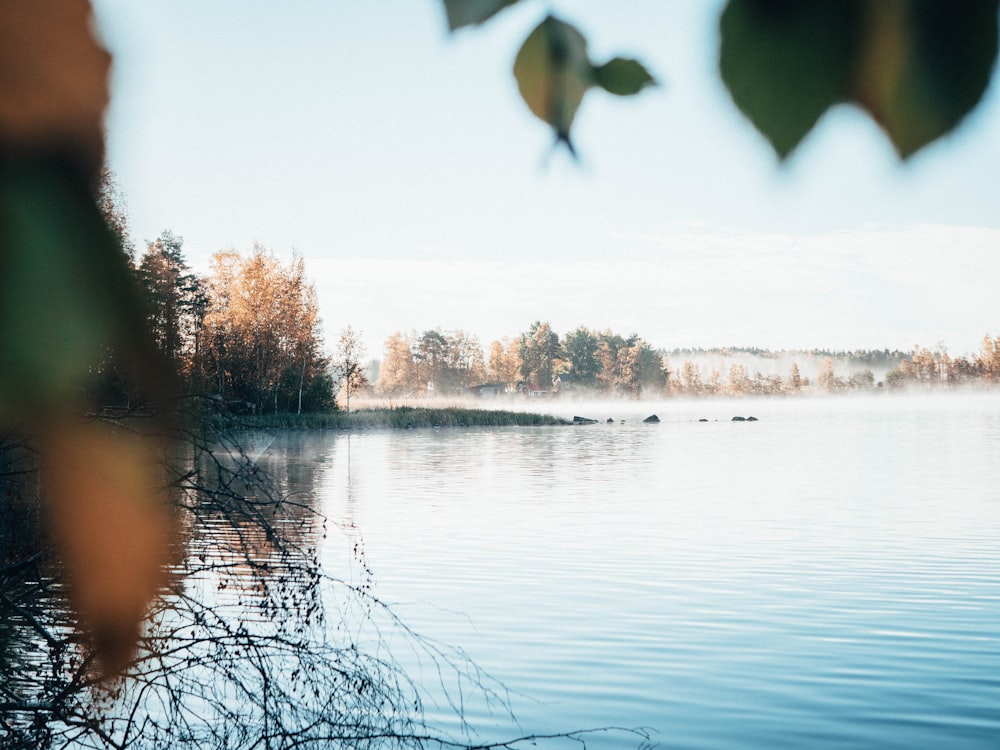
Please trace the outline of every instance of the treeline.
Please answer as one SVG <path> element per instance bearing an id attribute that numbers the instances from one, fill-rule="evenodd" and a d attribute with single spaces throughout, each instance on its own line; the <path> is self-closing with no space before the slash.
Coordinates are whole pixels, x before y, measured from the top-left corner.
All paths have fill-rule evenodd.
<path id="1" fill-rule="evenodd" d="M 559 336 L 548 322 L 537 321 L 521 334 L 492 341 L 485 351 L 477 337 L 458 329 L 395 333 L 386 340 L 382 359 L 366 375 L 360 361 L 364 351 L 350 325 L 343 331 L 333 360 L 324 349 L 314 285 L 308 281 L 301 256 L 284 264 L 258 245 L 246 257 L 233 250 L 217 252 L 205 277 L 192 272 L 184 256 L 182 238 L 167 230 L 130 263 L 146 303 L 147 321 L 158 350 L 176 364 L 185 392 L 206 395 L 229 409 L 249 414 L 330 412 L 337 408 L 336 395 L 342 384 L 347 399 L 358 390 L 389 398 L 451 397 L 471 394 L 545 396 L 564 394 L 607 397 L 728 396 L 855 392 L 912 387 L 946 387 L 972 383 L 1000 383 L 1000 338 L 986 337 L 978 354 L 951 358 L 942 344 L 932 349 L 827 351 L 823 350 L 775 351 L 753 347 L 657 350 L 636 333 L 625 336 L 608 329 L 596 330 L 582 326 Z M 120 372 L 112 357 L 97 379 L 103 403 L 127 403 L 131 397 L 128 373 Z"/>
<path id="2" fill-rule="evenodd" d="M 477 337 L 468 335 L 459 330 L 452 331 L 430 330 L 419 335 L 396 333 L 390 336 L 385 343 L 384 356 L 379 366 L 375 387 L 376 394 L 390 396 L 454 395 L 466 392 L 469 388 L 483 384 L 488 377 L 482 349 Z"/>
<path id="3" fill-rule="evenodd" d="M 824 392 L 860 391 L 885 387 L 884 375 L 905 360 L 909 353 L 896 350 L 780 350 L 776 351 L 755 347 L 726 347 L 722 348 L 693 348 L 672 350 L 664 356 L 671 374 L 669 383 L 673 393 L 687 395 L 777 395 Z"/>
<path id="4" fill-rule="evenodd" d="M 729 356 L 747 355 L 764 360 L 786 360 L 790 357 L 800 357 L 806 359 L 822 360 L 828 358 L 835 362 L 842 362 L 847 364 L 888 370 L 912 355 L 912 351 L 891 350 L 887 348 L 880 349 L 832 350 L 821 349 L 773 350 L 756 347 L 724 347 L 720 348 L 674 348 L 667 355 L 676 361 L 694 357 Z"/>
<path id="5" fill-rule="evenodd" d="M 933 350 L 917 346 L 911 357 L 902 361 L 886 375 L 886 384 L 893 388 L 903 388 L 917 386 L 925 388 L 953 387 L 968 384 L 1000 385 L 1000 336 L 994 337 L 986 335 L 979 351 L 975 355 L 954 357 L 949 356 L 945 347 L 939 343 Z"/>
<path id="6" fill-rule="evenodd" d="M 709 367 L 686 358 L 671 374 L 669 380 L 669 392 L 674 395 L 697 396 L 767 396 L 825 392 L 865 391 L 884 387 L 869 368 L 854 370 L 847 374 L 840 373 L 832 357 L 827 356 L 814 363 L 816 368 L 813 378 L 803 374 L 798 362 L 794 360 L 785 373 L 772 372 L 764 373 L 757 369 L 752 369 L 742 362 L 730 362 L 725 365 L 720 364 L 720 359 L 717 355 Z"/>
<path id="7" fill-rule="evenodd" d="M 333 358 L 324 350 L 315 287 L 308 281 L 301 256 L 284 264 L 258 245 L 246 257 L 232 249 L 214 254 L 208 275 L 196 275 L 185 260 L 182 237 L 166 230 L 137 257 L 116 197 L 107 191 L 101 204 L 110 225 L 119 235 L 145 302 L 147 321 L 157 349 L 174 364 L 185 392 L 207 396 L 228 409 L 249 414 L 330 412 L 337 409 L 336 395 L 341 391 L 349 408 L 351 394 L 361 391 L 382 397 L 406 397 L 520 394 L 530 396 L 569 394 L 623 397 L 777 395 L 1000 383 L 1000 338 L 985 337 L 980 353 L 952 358 L 942 345 L 905 352 L 886 349 L 774 351 L 755 347 L 657 350 L 639 335 L 580 327 L 559 336 L 548 322 L 537 321 L 521 334 L 492 341 L 485 352 L 477 337 L 456 329 L 392 334 L 385 342 L 383 357 L 364 372 L 364 348 L 350 325 L 342 332 Z M 110 353 L 92 381 L 99 403 L 127 405 L 136 398 L 132 374 Z"/>
<path id="8" fill-rule="evenodd" d="M 258 245 L 246 257 L 231 249 L 214 254 L 209 273 L 203 277 L 192 272 L 184 256 L 182 237 L 165 230 L 157 240 L 148 243 L 140 258 L 132 257 L 131 267 L 145 304 L 147 322 L 157 349 L 174 364 L 184 392 L 206 395 L 230 409 L 243 413 L 316 412 L 335 409 L 334 384 L 321 333 L 315 289 L 307 279 L 303 259 L 296 256 L 286 265 Z M 95 388 L 103 405 L 126 405 L 135 398 L 132 379 L 109 354 L 109 361 L 95 377 Z"/>
<path id="9" fill-rule="evenodd" d="M 609 330 L 594 331 L 582 326 L 560 338 L 547 322 L 536 321 L 520 336 L 490 342 L 488 359 L 484 354 L 477 338 L 458 331 L 429 330 L 422 333 L 396 333 L 389 337 L 374 385 L 375 395 L 395 397 L 445 396 L 466 394 L 472 389 L 479 393 L 517 393 L 537 395 L 576 391 L 594 391 L 611 395 L 638 396 L 649 393 L 660 393 L 666 384 L 667 376 L 661 355 L 637 335 L 622 336 Z"/>
<path id="10" fill-rule="evenodd" d="M 884 349 L 774 351 L 750 347 L 656 350 L 637 334 L 623 336 L 609 330 L 597 331 L 582 326 L 559 337 L 548 322 L 537 321 L 521 334 L 492 341 L 484 353 L 477 338 L 458 331 L 395 332 L 386 342 L 383 359 L 373 364 L 372 395 L 386 397 L 456 396 L 469 394 L 546 396 L 560 394 L 635 397 L 779 395 L 873 391 L 918 386 L 930 387 L 975 383 L 1000 383 L 1000 339 L 986 338 L 981 352 L 971 357 L 949 357 L 943 345 L 931 350 L 917 346 L 912 352 Z"/>

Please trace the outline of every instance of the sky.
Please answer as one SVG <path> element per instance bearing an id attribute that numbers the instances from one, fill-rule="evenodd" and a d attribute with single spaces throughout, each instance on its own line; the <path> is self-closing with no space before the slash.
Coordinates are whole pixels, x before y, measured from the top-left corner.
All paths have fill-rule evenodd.
<path id="1" fill-rule="evenodd" d="M 188 261 L 205 272 L 212 252 L 232 248 L 247 253 L 258 243 L 283 259 L 298 251 L 316 285 L 328 345 L 347 324 L 361 331 L 371 356 L 380 357 L 384 340 L 395 331 L 459 328 L 483 341 L 517 336 L 537 320 L 547 320 L 560 335 L 579 326 L 639 334 L 661 348 L 733 346 L 845 349 L 946 345 L 953 355 L 977 351 L 984 334 L 1000 335 L 1000 189 L 1000 82 L 995 80 L 980 105 L 953 133 L 901 164 L 884 134 L 860 109 L 844 105 L 831 110 L 784 165 L 730 101 L 717 72 L 719 0 L 523 1 L 482 27 L 448 34 L 440 0 L 388 0 L 384 2 L 223 0 L 94 0 L 98 34 L 115 58 L 107 123 L 109 162 L 125 195 L 132 233 L 140 248 L 167 228 L 182 236 Z M 589 92 L 573 125 L 579 164 L 553 145 L 551 133 L 521 102 L 510 68 L 521 41 L 549 11 L 581 28 L 597 63 L 621 54 L 641 59 L 660 84 L 630 99 Z"/>

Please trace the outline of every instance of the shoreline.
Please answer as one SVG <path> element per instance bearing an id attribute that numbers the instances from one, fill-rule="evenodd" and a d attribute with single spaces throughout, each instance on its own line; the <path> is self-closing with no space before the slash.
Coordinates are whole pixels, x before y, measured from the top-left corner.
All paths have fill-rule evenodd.
<path id="1" fill-rule="evenodd" d="M 1000 397 L 1000 389 L 957 389 L 892 391 L 869 394 L 848 393 L 813 395 L 799 398 L 758 396 L 743 397 L 711 396 L 629 401 L 614 400 L 550 402 L 544 405 L 556 408 L 546 413 L 514 408 L 488 409 L 451 403 L 435 406 L 389 405 L 366 405 L 350 412 L 340 411 L 325 413 L 244 415 L 202 414 L 197 418 L 208 427 L 223 430 L 247 429 L 361 431 L 372 429 L 397 429 L 469 427 L 566 426 L 606 422 L 609 417 L 616 423 L 628 420 L 641 421 L 655 414 L 665 421 L 731 421 L 737 404 L 742 403 L 744 413 L 767 412 L 808 411 L 817 404 L 836 399 L 846 407 L 884 407 L 890 404 L 936 402 L 946 404 L 971 397 L 993 399 Z"/>
<path id="2" fill-rule="evenodd" d="M 558 426 L 572 425 L 573 421 L 547 414 L 502 410 L 488 410 L 457 407 L 421 407 L 399 406 L 360 409 L 352 412 L 340 411 L 329 413 L 291 414 L 279 414 L 218 418 L 208 420 L 216 427 L 232 429 L 330 430 L 407 429 L 451 427 Z"/>

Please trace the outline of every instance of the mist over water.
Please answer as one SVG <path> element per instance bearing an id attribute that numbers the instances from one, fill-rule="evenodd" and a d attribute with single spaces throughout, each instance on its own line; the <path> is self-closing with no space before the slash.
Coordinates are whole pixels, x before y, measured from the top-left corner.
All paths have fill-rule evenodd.
<path id="1" fill-rule="evenodd" d="M 868 397 L 530 403 L 535 410 L 602 420 L 594 425 L 547 428 L 438 429 L 301 435 L 287 449 L 310 460 L 314 493 L 331 518 L 348 518 L 363 546 L 375 589 L 418 631 L 464 650 L 508 687 L 520 727 L 466 685 L 462 698 L 466 718 L 482 740 L 603 725 L 655 727 L 658 746 L 687 748 L 996 747 L 1000 732 L 1000 543 L 1000 493 L 993 480 L 1000 443 L 1000 397 L 993 395 L 902 396 L 879 394 Z M 458 738 L 464 731 L 442 694 L 430 717 Z M 590 748 L 636 747 L 635 738 L 612 733 L 589 740 Z M 440 677 L 432 666 L 416 661 L 407 665 L 434 688 Z M 344 558 L 343 540 L 332 534 L 325 553 L 332 563 Z M 734 415 L 759 417 L 757 422 L 731 422 Z M 660 424 L 641 423 L 649 413 L 659 414 Z"/>

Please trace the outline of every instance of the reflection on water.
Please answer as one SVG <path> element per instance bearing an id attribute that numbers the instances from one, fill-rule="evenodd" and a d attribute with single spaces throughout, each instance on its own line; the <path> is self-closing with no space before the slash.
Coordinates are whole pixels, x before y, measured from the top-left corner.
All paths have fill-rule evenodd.
<path id="1" fill-rule="evenodd" d="M 1000 399 L 992 397 L 909 399 L 667 403 L 615 415 L 616 424 L 558 428 L 384 432 L 353 436 L 349 475 L 343 437 L 317 436 L 331 468 L 319 481 L 324 510 L 334 518 L 344 512 L 348 494 L 379 593 L 421 632 L 462 647 L 510 688 L 521 724 L 537 732 L 598 724 L 656 727 L 664 747 L 717 748 L 741 747 L 994 748 L 1000 739 L 1000 493 L 993 478 L 1000 449 Z M 465 714 L 487 739 L 507 734 L 510 723 L 470 698 Z M 636 744 L 619 736 L 590 742 L 595 748 Z M 757 423 L 731 423 L 732 414 L 760 416 Z M 659 413 L 661 425 L 641 424 L 649 410 Z M 434 720 L 453 723 L 446 704 Z"/>
<path id="2" fill-rule="evenodd" d="M 100 682 L 93 666 L 93 655 L 77 635 L 73 615 L 59 595 L 62 573 L 40 555 L 0 569 L 0 609 L 4 617 L 0 633 L 0 723 L 3 748 L 122 747 L 252 748 L 263 747 L 401 747 L 428 733 L 420 719 L 420 694 L 382 645 L 383 634 L 401 633 L 402 641 L 421 648 L 370 593 L 370 586 L 353 584 L 334 567 L 319 568 L 318 549 L 323 539 L 330 549 L 339 543 L 316 511 L 313 485 L 324 469 L 321 460 L 296 460 L 295 439 L 289 436 L 280 455 L 254 448 L 252 457 L 230 438 L 210 445 L 190 444 L 188 454 L 174 463 L 176 501 L 182 529 L 170 585 L 153 607 L 136 658 L 122 679 Z M 430 645 L 424 653 L 447 653 Z"/>
<path id="3" fill-rule="evenodd" d="M 1000 737 L 1000 492 L 993 481 L 1000 448 L 1000 398 L 668 402 L 626 409 L 621 403 L 566 408 L 602 421 L 577 427 L 260 434 L 251 449 L 193 450 L 178 466 L 178 501 L 184 523 L 174 581 L 150 621 L 140 657 L 126 681 L 95 691 L 68 612 L 29 594 L 43 586 L 58 598 L 60 578 L 39 558 L 14 587 L 4 578 L 0 649 L 4 747 L 122 746 L 131 747 L 377 747 L 421 744 L 415 737 L 440 732 L 458 741 L 484 742 L 598 726 L 652 727 L 654 745 L 688 748 L 995 748 Z M 637 747 L 643 738 L 619 732 L 587 736 L 588 748 Z M 760 422 L 732 423 L 729 417 L 752 412 Z M 640 422 L 654 410 L 661 424 Z"/>

